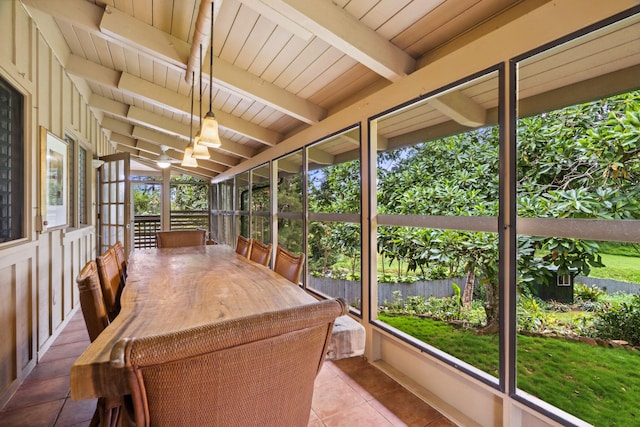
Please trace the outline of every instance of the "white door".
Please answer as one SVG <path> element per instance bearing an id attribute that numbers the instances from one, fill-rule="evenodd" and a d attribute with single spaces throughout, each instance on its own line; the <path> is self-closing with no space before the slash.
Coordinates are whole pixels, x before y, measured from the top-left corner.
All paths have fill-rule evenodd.
<path id="1" fill-rule="evenodd" d="M 101 254 L 117 241 L 121 241 L 124 246 L 126 256 L 130 253 L 133 243 L 133 222 L 134 218 L 132 212 L 133 205 L 129 181 L 130 169 L 130 158 L 129 153 L 120 153 L 112 155 L 104 156 L 99 159 L 106 161 L 99 170 L 98 202 L 98 253 Z"/>

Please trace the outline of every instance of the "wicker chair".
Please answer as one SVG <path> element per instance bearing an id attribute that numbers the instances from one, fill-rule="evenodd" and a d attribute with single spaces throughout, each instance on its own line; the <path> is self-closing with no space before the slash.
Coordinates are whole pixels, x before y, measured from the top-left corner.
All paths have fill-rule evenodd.
<path id="1" fill-rule="evenodd" d="M 184 230 L 164 231 L 156 233 L 157 241 L 157 248 L 163 248 L 181 247 L 192 246 L 204 246 L 206 241 L 206 230 L 197 229 L 195 230 Z"/>
<path id="2" fill-rule="evenodd" d="M 125 280 L 127 275 L 127 267 L 126 258 L 125 254 L 124 247 L 121 241 L 117 241 L 113 246 L 118 264 L 123 280 Z"/>
<path id="3" fill-rule="evenodd" d="M 238 254 L 248 258 L 251 250 L 251 241 L 248 239 L 238 234 L 236 248 L 235 250 Z"/>
<path id="4" fill-rule="evenodd" d="M 120 295 L 124 286 L 124 282 L 114 247 L 113 246 L 96 258 L 97 267 L 101 285 L 103 297 L 108 315 L 110 320 L 114 319 L 120 311 Z"/>
<path id="5" fill-rule="evenodd" d="M 124 369 L 131 389 L 136 426 L 261 426 L 298 427 L 307 425 L 311 408 L 314 380 L 322 366 L 330 341 L 335 318 L 346 313 L 346 303 L 341 300 L 324 300 L 302 306 L 205 325 L 164 335 L 123 339 L 114 346 L 111 355 L 111 366 Z"/>
<path id="6" fill-rule="evenodd" d="M 271 254 L 272 244 L 266 245 L 259 241 L 252 238 L 251 249 L 249 259 L 262 265 L 267 266 L 271 258 Z"/>
<path id="7" fill-rule="evenodd" d="M 301 274 L 304 264 L 305 257 L 303 253 L 299 255 L 295 255 L 289 252 L 280 246 L 277 247 L 277 248 L 274 266 L 274 271 L 286 278 L 295 284 L 299 284 Z"/>
<path id="8" fill-rule="evenodd" d="M 102 293 L 97 267 L 96 261 L 90 260 L 83 268 L 76 279 L 79 291 L 79 299 L 85 323 L 91 342 L 93 342 L 106 327 L 110 324 Z M 121 399 L 101 398 L 98 399 L 96 408 L 90 426 L 114 426 L 118 425 L 121 407 L 122 403 Z"/>

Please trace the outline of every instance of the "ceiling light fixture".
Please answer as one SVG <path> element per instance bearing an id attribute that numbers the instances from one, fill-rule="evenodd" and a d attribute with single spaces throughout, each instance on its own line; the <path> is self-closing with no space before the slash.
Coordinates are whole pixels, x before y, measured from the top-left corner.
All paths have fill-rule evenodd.
<path id="1" fill-rule="evenodd" d="M 209 110 L 203 120 L 200 132 L 200 143 L 203 145 L 214 148 L 219 148 L 221 145 L 221 141 L 219 135 L 219 128 L 218 123 L 212 110 L 212 85 L 213 63 L 213 42 L 214 20 L 214 3 L 211 1 L 211 18 L 210 41 L 210 66 L 209 99 Z"/>
<path id="2" fill-rule="evenodd" d="M 192 157 L 196 159 L 209 159 L 210 155 L 209 151 L 207 147 L 201 143 L 201 129 L 197 134 L 193 142 L 193 148 Z M 200 61 L 201 65 L 200 74 L 200 87 L 199 91 L 200 97 L 200 118 L 202 115 L 202 53 L 202 45 L 200 45 Z"/>
<path id="3" fill-rule="evenodd" d="M 163 169 L 166 168 L 170 167 L 173 160 L 171 157 L 166 154 L 166 151 L 170 148 L 164 145 L 159 146 L 161 147 L 162 153 L 158 156 L 157 161 L 157 166 Z"/>
<path id="4" fill-rule="evenodd" d="M 180 166 L 187 167 L 198 167 L 197 160 L 193 157 L 194 145 L 192 136 L 193 126 L 193 115 L 194 93 L 195 88 L 194 83 L 194 73 L 192 70 L 191 95 L 191 101 L 190 124 L 190 129 L 189 142 L 185 150 L 184 156 Z"/>

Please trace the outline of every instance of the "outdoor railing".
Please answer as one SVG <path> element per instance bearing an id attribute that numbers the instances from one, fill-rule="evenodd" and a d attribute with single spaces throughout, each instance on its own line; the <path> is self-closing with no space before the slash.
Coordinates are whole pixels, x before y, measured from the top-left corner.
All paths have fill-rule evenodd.
<path id="1" fill-rule="evenodd" d="M 160 215 L 136 215 L 134 218 L 134 248 L 149 248 L 156 247 L 156 232 L 161 231 L 161 224 Z M 198 229 L 209 230 L 209 219 L 207 211 L 171 211 L 171 230 Z"/>

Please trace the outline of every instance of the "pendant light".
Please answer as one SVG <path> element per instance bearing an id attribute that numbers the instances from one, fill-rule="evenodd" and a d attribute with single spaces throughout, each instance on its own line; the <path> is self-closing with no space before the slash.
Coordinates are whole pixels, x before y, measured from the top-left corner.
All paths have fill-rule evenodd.
<path id="1" fill-rule="evenodd" d="M 190 128 L 189 143 L 185 150 L 184 156 L 182 161 L 181 166 L 186 167 L 197 167 L 198 165 L 197 160 L 193 156 L 194 146 L 192 137 L 193 123 L 193 114 L 194 92 L 194 73 L 192 70 L 192 78 L 191 97 Z"/>
<path id="2" fill-rule="evenodd" d="M 156 162 L 157 166 L 163 169 L 170 167 L 172 162 L 172 158 L 166 154 L 166 150 L 169 148 L 165 146 L 161 146 L 162 153 L 159 155 Z"/>
<path id="3" fill-rule="evenodd" d="M 199 131 L 194 139 L 193 144 L 193 150 L 192 157 L 196 159 L 209 159 L 210 155 L 209 151 L 207 147 L 201 143 L 201 131 Z M 199 91 L 200 97 L 200 118 L 202 115 L 202 66 L 201 64 L 200 77 L 200 87 Z M 202 45 L 200 45 L 200 62 L 202 65 Z"/>
<path id="4" fill-rule="evenodd" d="M 213 42 L 214 20 L 214 4 L 212 1 L 211 6 L 211 18 L 210 41 L 210 72 L 209 95 L 209 110 L 203 119 L 202 126 L 200 132 L 200 144 L 213 148 L 217 148 L 221 146 L 218 123 L 212 110 L 212 85 L 213 63 Z"/>

